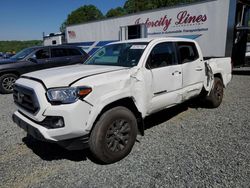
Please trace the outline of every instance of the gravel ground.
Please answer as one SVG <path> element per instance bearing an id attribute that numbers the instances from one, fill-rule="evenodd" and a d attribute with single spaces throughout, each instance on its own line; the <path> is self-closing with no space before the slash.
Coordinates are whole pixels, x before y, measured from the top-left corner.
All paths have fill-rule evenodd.
<path id="1" fill-rule="evenodd" d="M 147 119 L 147 129 L 144 137 L 138 136 L 137 141 L 131 153 L 123 160 L 114 164 L 108 165 L 99 165 L 95 163 L 90 159 L 87 151 L 70 152 L 60 148 L 53 144 L 42 143 L 26 136 L 25 132 L 16 126 L 11 120 L 11 116 L 15 109 L 11 95 L 0 95 L 0 187 L 112 187 L 250 187 L 250 76 L 242 75 L 235 75 L 227 90 L 225 92 L 224 100 L 221 106 L 216 109 L 212 109 L 198 108 L 193 105 L 184 105 L 161 112 L 152 116 Z"/>

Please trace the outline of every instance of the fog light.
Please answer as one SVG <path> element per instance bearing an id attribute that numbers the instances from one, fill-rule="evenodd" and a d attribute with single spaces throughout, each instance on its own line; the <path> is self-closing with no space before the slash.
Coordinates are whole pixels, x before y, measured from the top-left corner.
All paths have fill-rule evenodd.
<path id="1" fill-rule="evenodd" d="M 40 124 L 43 126 L 49 129 L 61 128 L 65 126 L 63 117 L 57 117 L 55 116 L 51 117 L 49 116 L 45 118 L 45 120 Z"/>
<path id="2" fill-rule="evenodd" d="M 57 118 L 53 118 L 51 123 L 51 127 L 54 128 L 59 128 L 64 127 L 64 121 L 62 117 L 55 117 Z"/>

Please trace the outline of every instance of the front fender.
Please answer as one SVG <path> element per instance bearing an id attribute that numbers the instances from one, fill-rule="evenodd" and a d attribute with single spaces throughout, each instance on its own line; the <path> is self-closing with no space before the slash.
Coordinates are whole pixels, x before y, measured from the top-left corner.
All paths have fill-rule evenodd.
<path id="1" fill-rule="evenodd" d="M 132 98 L 130 92 L 122 92 L 117 91 L 104 95 L 97 100 L 95 104 L 93 104 L 93 106 L 90 112 L 90 115 L 87 122 L 87 128 L 86 126 L 87 131 L 91 131 L 92 127 L 94 124 L 96 120 L 104 108 L 110 104 L 120 100 L 123 99 L 128 98 Z M 136 107 L 136 103 L 134 103 Z"/>
<path id="2" fill-rule="evenodd" d="M 0 70 L 0 75 L 2 75 L 12 73 L 17 75 L 18 76 L 22 75 L 19 73 L 21 72 L 19 72 L 15 69 L 2 69 L 4 70 Z"/>

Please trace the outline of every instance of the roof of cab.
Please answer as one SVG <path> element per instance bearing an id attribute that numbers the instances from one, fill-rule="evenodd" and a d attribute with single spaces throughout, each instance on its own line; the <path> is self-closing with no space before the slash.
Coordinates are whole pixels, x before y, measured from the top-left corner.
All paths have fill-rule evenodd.
<path id="1" fill-rule="evenodd" d="M 170 42 L 192 42 L 195 40 L 185 38 L 177 37 L 164 37 L 166 38 L 160 37 L 162 38 L 144 38 L 136 39 L 126 40 L 110 43 L 111 44 L 127 43 L 131 43 L 144 42 L 148 43 L 151 42 L 163 41 Z"/>

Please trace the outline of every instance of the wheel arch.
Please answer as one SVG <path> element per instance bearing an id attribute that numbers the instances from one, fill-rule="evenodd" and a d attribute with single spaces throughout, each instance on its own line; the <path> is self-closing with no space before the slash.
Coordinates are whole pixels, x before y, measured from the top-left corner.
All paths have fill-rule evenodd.
<path id="1" fill-rule="evenodd" d="M 120 99 L 119 99 L 110 103 L 103 107 L 99 114 L 98 115 L 94 122 L 90 132 L 92 132 L 93 128 L 95 127 L 96 123 L 100 118 L 103 113 L 113 108 L 118 106 L 122 106 L 128 108 L 135 116 L 137 120 L 137 124 L 138 128 L 139 131 L 142 136 L 144 135 L 144 120 L 143 120 L 141 112 L 139 112 L 138 108 L 136 106 L 132 97 L 128 97 Z"/>
<path id="2" fill-rule="evenodd" d="M 220 79 L 221 79 L 221 80 L 223 84 L 224 89 L 225 87 L 225 83 L 224 85 L 223 77 L 221 73 L 218 73 L 214 74 L 214 77 L 216 77 Z"/>
<path id="3" fill-rule="evenodd" d="M 0 76 L 2 76 L 8 74 L 13 74 L 17 76 L 18 77 L 20 77 L 20 73 L 17 71 L 11 70 L 6 71 L 0 72 Z"/>

